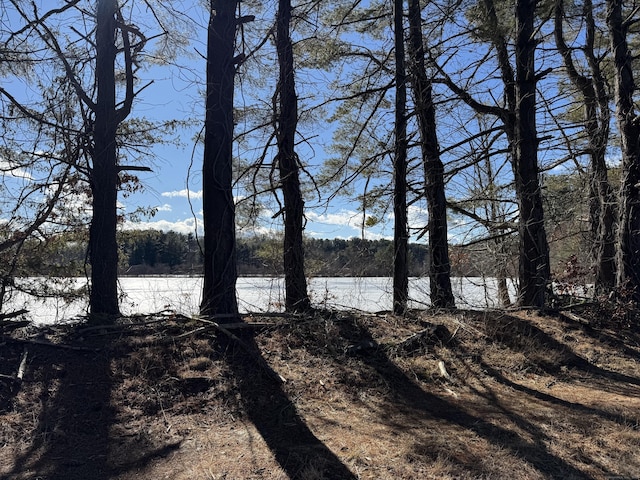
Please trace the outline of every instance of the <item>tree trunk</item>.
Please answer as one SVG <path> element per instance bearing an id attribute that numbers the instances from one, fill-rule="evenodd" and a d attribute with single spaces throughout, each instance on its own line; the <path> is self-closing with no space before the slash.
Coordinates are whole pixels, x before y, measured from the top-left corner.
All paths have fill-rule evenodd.
<path id="1" fill-rule="evenodd" d="M 300 186 L 298 160 L 295 150 L 295 139 L 298 118 L 297 97 L 295 86 L 293 50 L 290 34 L 290 25 L 292 9 L 290 0 L 279 0 L 276 24 L 276 43 L 279 65 L 279 80 L 278 84 L 279 110 L 277 129 L 278 157 L 281 184 L 284 200 L 284 261 L 286 297 L 285 304 L 287 311 L 296 312 L 308 311 L 312 306 L 308 295 L 304 264 L 303 237 L 304 223 L 304 203 Z"/>
<path id="2" fill-rule="evenodd" d="M 429 270 L 431 306 L 435 308 L 455 308 L 450 276 L 451 270 L 449 258 L 448 243 L 447 215 L 444 178 L 444 166 L 441 160 L 437 136 L 435 112 L 432 95 L 432 84 L 427 75 L 425 66 L 420 4 L 419 0 L 409 0 L 410 41 L 412 61 L 412 73 L 411 78 L 413 89 L 416 113 L 419 124 L 425 181 L 425 193 L 427 201 L 429 218 L 428 222 L 430 266 Z"/>
<path id="3" fill-rule="evenodd" d="M 505 237 L 500 234 L 499 230 L 494 227 L 489 227 L 489 234 L 492 239 L 489 244 L 494 248 L 489 247 L 489 252 L 493 258 L 495 268 L 497 284 L 497 292 L 500 305 L 504 308 L 510 308 L 512 305 L 508 286 L 509 270 L 509 256 Z M 505 215 L 500 213 L 498 201 L 490 198 L 488 206 L 490 217 L 491 225 L 495 225 L 506 220 Z M 491 190 L 495 190 L 495 178 L 490 158 L 486 158 L 485 162 L 487 174 Z"/>
<path id="4" fill-rule="evenodd" d="M 596 57 L 594 47 L 596 31 L 591 0 L 585 0 L 583 7 L 585 26 L 585 45 L 583 49 L 592 77 L 587 77 L 579 72 L 575 66 L 572 54 L 564 39 L 563 25 L 564 17 L 564 0 L 556 0 L 555 13 L 555 36 L 558 49 L 563 58 L 568 77 L 581 94 L 584 102 L 583 122 L 589 143 L 588 147 L 590 158 L 590 220 L 593 249 L 592 256 L 594 275 L 595 293 L 600 294 L 610 292 L 615 284 L 615 237 L 614 228 L 616 212 L 614 196 L 608 177 L 608 171 L 605 160 L 609 134 L 610 113 L 609 108 L 609 97 L 606 92 L 606 88 L 599 61 Z"/>
<path id="5" fill-rule="evenodd" d="M 116 19 L 117 5 L 116 0 L 99 0 L 97 6 L 96 23 L 96 69 L 97 101 L 95 105 L 95 119 L 93 129 L 93 166 L 90 179 L 93 199 L 93 214 L 90 228 L 89 249 L 91 271 L 90 312 L 95 315 L 119 315 L 117 282 L 118 250 L 116 240 L 118 171 L 117 164 L 116 133 L 119 121 L 116 106 L 115 62 L 117 51 L 115 40 L 117 25 Z"/>
<path id="6" fill-rule="evenodd" d="M 203 295 L 200 313 L 205 316 L 220 314 L 238 314 L 236 292 L 237 271 L 236 258 L 235 210 L 232 188 L 232 174 L 233 112 L 235 66 L 234 61 L 234 51 L 236 24 L 236 0 L 218 0 L 211 3 L 211 13 L 208 29 L 206 86 L 206 105 L 203 170 L 204 267 Z M 228 321 L 235 321 L 231 316 Z"/>
<path id="7" fill-rule="evenodd" d="M 394 263 L 393 286 L 393 312 L 398 315 L 404 314 L 408 306 L 408 235 L 407 200 L 407 133 L 406 104 L 406 76 L 403 19 L 403 0 L 394 0 L 394 22 L 395 58 L 396 62 L 395 71 L 396 96 L 395 105 L 395 145 L 394 168 L 394 196 L 393 200 L 394 220 Z"/>
<path id="8" fill-rule="evenodd" d="M 538 143 L 536 128 L 536 89 L 534 24 L 536 0 L 516 0 L 516 88 L 515 175 L 515 182 L 519 205 L 519 302 L 521 306 L 543 308 L 545 303 L 546 290 L 550 275 L 549 254 L 545 228 L 537 158 Z"/>
<path id="9" fill-rule="evenodd" d="M 611 51 L 613 52 L 616 112 L 618 126 L 621 138 L 622 156 L 622 179 L 619 203 L 620 211 L 617 242 L 617 287 L 622 288 L 630 288 L 636 302 L 640 301 L 640 117 L 636 114 L 633 101 L 635 86 L 633 73 L 632 56 L 627 42 L 628 24 L 623 21 L 622 12 L 622 0 L 607 0 L 607 21 Z"/>

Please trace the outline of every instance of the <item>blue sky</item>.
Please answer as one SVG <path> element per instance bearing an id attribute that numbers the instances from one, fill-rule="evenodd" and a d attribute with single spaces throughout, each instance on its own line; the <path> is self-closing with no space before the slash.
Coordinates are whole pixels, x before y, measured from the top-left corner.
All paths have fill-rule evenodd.
<path id="1" fill-rule="evenodd" d="M 177 68 L 169 65 L 153 67 L 138 73 L 140 85 L 153 80 L 153 84 L 143 90 L 134 105 L 131 117 L 146 117 L 156 120 L 191 120 L 195 124 L 178 132 L 179 142 L 154 146 L 151 153 L 152 173 L 140 172 L 138 175 L 144 186 L 144 192 L 133 194 L 120 200 L 123 213 L 131 213 L 138 207 L 152 207 L 157 211 L 153 217 L 126 223 L 124 228 L 149 228 L 178 231 L 184 233 L 202 231 L 201 175 L 202 151 L 195 140 L 203 124 L 204 116 L 203 80 L 205 69 L 205 60 L 196 54 L 189 58 L 181 57 L 175 61 L 188 68 Z M 329 205 L 320 205 L 317 196 L 306 203 L 306 235 L 315 238 L 343 238 L 360 237 L 362 216 L 357 211 L 357 206 L 340 196 L 335 196 Z M 320 165 L 328 155 L 323 146 L 330 143 L 332 132 L 325 124 L 314 132 L 313 144 L 300 154 L 311 165 L 311 174 L 314 167 Z M 281 218 L 272 219 L 273 212 L 267 206 L 254 233 L 274 233 L 281 230 Z M 388 216 L 379 225 L 365 230 L 365 237 L 371 239 L 392 238 L 392 218 Z M 243 91 L 253 100 L 259 95 L 243 84 L 236 95 L 236 104 L 239 108 L 245 101 Z M 424 210 L 420 207 L 411 207 L 410 217 L 422 225 L 426 222 Z M 265 82 L 268 86 L 262 95 L 270 101 L 275 80 Z M 205 52 L 205 45 L 195 42 L 191 48 L 201 53 Z M 236 191 L 236 195 L 241 198 L 244 192 Z M 302 176 L 303 183 L 310 181 Z M 204 34 L 204 25 L 200 34 Z M 271 75 L 278 74 L 272 70 Z"/>
<path id="2" fill-rule="evenodd" d="M 121 211 L 131 215 L 138 207 L 155 209 L 155 216 L 125 223 L 124 228 L 151 228 L 189 233 L 202 230 L 200 169 L 202 162 L 202 151 L 195 141 L 204 121 L 203 81 L 205 70 L 204 55 L 206 48 L 202 39 L 206 33 L 207 13 L 193 2 L 177 2 L 170 5 L 184 7 L 184 13 L 197 20 L 184 25 L 184 33 L 191 41 L 173 61 L 181 67 L 158 64 L 136 72 L 139 87 L 153 82 L 141 91 L 134 105 L 130 118 L 140 117 L 160 121 L 178 120 L 192 122 L 192 126 L 178 131 L 174 140 L 151 147 L 146 164 L 154 170 L 150 173 L 142 172 L 138 174 L 145 191 L 120 197 Z M 334 196 L 328 206 L 315 196 L 306 202 L 306 235 L 317 238 L 348 238 L 361 236 L 362 217 L 358 212 L 358 205 L 342 196 Z M 235 105 L 270 105 L 276 78 L 275 59 L 268 51 L 261 60 L 268 69 L 262 78 L 252 79 L 248 72 L 241 69 L 238 76 L 239 87 Z M 312 118 L 310 124 L 299 126 L 310 143 L 301 142 L 299 153 L 313 174 L 331 153 L 324 148 L 332 142 L 333 126 Z M 468 122 L 469 114 L 458 107 L 451 107 L 450 111 L 439 114 L 438 123 L 441 145 L 446 146 L 473 132 L 475 127 Z M 298 88 L 302 104 L 315 102 L 314 96 L 328 97 L 332 79 L 324 72 L 309 69 L 297 71 Z M 465 196 L 473 186 L 474 172 L 469 170 L 458 174 L 448 185 L 450 195 Z M 366 229 L 365 236 L 370 239 L 391 238 L 393 222 L 390 213 L 382 213 L 381 223 Z M 272 219 L 276 206 L 268 205 L 262 213 L 257 233 L 275 233 L 281 230 L 281 218 Z M 464 77 L 469 61 L 480 47 L 468 43 L 454 59 L 459 65 L 452 67 Z M 409 207 L 410 226 L 419 228 L 427 224 L 425 202 L 418 202 Z M 451 169 L 459 162 L 466 162 L 473 145 L 469 143 L 448 154 L 444 160 Z M 273 7 L 273 2 L 267 2 L 263 16 L 245 28 L 254 32 L 272 26 L 273 16 L 267 10 Z M 251 162 L 261 147 L 260 140 L 254 139 L 252 145 L 238 146 L 238 155 Z M 379 128 L 382 136 L 393 130 L 393 116 L 388 112 L 377 121 L 373 129 Z M 364 44 L 366 48 L 389 51 L 390 38 L 383 38 L 388 29 L 380 37 L 378 45 Z M 501 96 L 494 89 L 496 81 L 481 85 L 481 93 L 488 97 Z M 463 230 L 454 217 L 450 222 L 450 238 Z M 376 180 L 390 186 L 392 176 L 388 173 Z M 350 65 L 341 65 L 340 74 L 348 76 Z M 382 71 L 383 81 L 388 84 L 391 73 Z M 151 55 L 157 46 L 150 45 L 144 49 Z M 255 45 L 261 41 L 259 37 L 248 39 Z M 245 194 L 238 189 L 234 194 L 240 199 Z M 302 181 L 309 185 L 308 177 L 303 176 Z M 362 193 L 355 188 L 354 194 Z"/>
<path id="3" fill-rule="evenodd" d="M 157 210 L 153 217 L 134 222 L 127 222 L 124 228 L 149 228 L 178 231 L 184 233 L 194 232 L 197 226 L 200 234 L 202 230 L 202 195 L 201 178 L 202 152 L 195 140 L 204 118 L 204 106 L 198 104 L 198 85 L 187 85 L 175 77 L 154 79 L 154 84 L 143 91 L 142 96 L 134 106 L 132 116 L 142 115 L 161 120 L 196 120 L 197 124 L 190 128 L 181 129 L 178 133 L 179 143 L 153 146 L 150 157 L 152 172 L 138 173 L 145 190 L 120 199 L 121 207 L 125 213 L 130 213 L 140 206 L 153 208 Z M 336 197 L 328 207 L 308 208 L 306 212 L 306 235 L 316 238 L 348 238 L 361 236 L 361 216 L 353 205 L 340 197 Z M 255 233 L 274 233 L 280 230 L 280 219 L 272 220 L 273 211 L 267 209 L 261 216 L 260 228 L 255 229 Z M 366 230 L 367 239 L 392 238 L 391 224 Z M 321 146 L 315 145 L 315 163 L 322 161 L 323 152 Z M 159 72 L 163 70 L 156 66 L 152 71 Z M 314 201 L 308 201 L 307 206 L 312 205 Z"/>
<path id="4" fill-rule="evenodd" d="M 154 121 L 191 121 L 192 125 L 179 130 L 173 140 L 152 146 L 142 163 L 152 168 L 153 172 L 136 172 L 144 188 L 139 192 L 129 194 L 121 193 L 119 199 L 121 213 L 131 214 L 140 208 L 153 209 L 156 215 L 126 221 L 122 228 L 173 230 L 185 233 L 202 232 L 201 176 L 202 150 L 195 141 L 204 121 L 203 79 L 205 72 L 205 62 L 201 55 L 207 51 L 203 39 L 206 34 L 207 14 L 205 10 L 188 1 L 171 4 L 177 8 L 182 8 L 189 19 L 182 26 L 184 35 L 190 42 L 171 62 L 179 66 L 158 62 L 145 69 L 145 61 L 136 73 L 138 87 L 145 86 L 135 100 L 130 118 L 144 118 Z M 306 203 L 306 236 L 317 238 L 348 238 L 362 236 L 362 216 L 358 213 L 356 205 L 338 194 L 327 206 L 317 195 Z M 257 93 L 246 72 L 240 71 L 238 83 L 246 81 L 236 95 L 236 105 L 241 108 L 247 97 L 251 103 L 262 95 L 266 104 L 270 103 L 277 74 L 274 57 L 267 56 L 261 60 L 270 68 L 261 91 Z M 310 145 L 301 144 L 300 149 L 311 174 L 323 163 L 327 154 L 323 147 L 331 142 L 332 129 L 323 123 L 312 132 L 305 132 L 305 136 L 313 137 Z M 35 104 L 40 93 L 37 88 L 25 85 L 20 79 L 9 76 L 2 79 L 5 88 L 22 101 Z M 266 206 L 255 233 L 275 233 L 281 231 L 281 216 L 273 220 L 274 206 Z M 392 238 L 392 218 L 387 215 L 380 224 L 366 229 L 365 236 L 371 239 Z M 2 18 L 7 31 L 23 22 L 10 6 L 2 7 Z M 322 87 L 312 84 L 322 73 L 299 72 L 299 92 L 306 88 L 301 86 L 304 81 L 320 95 Z M 250 27 L 268 28 L 273 24 L 272 12 L 267 11 L 274 6 L 270 4 Z M 424 211 L 419 207 L 411 207 L 410 217 L 425 224 Z M 144 47 L 147 54 L 154 55 L 159 39 Z M 37 0 L 41 14 L 52 6 L 44 0 Z M 2 181 L 17 184 L 15 172 L 9 172 Z M 75 21 L 75 17 L 61 18 L 62 30 Z M 150 19 L 133 17 L 141 30 Z M 260 143 L 254 140 L 254 145 L 241 147 L 248 151 L 261 149 Z M 133 159 L 122 158 L 121 163 L 126 164 L 136 163 Z M 241 199 L 245 193 L 238 190 L 235 194 Z M 326 86 L 330 80 L 322 79 Z M 84 86 L 88 92 L 92 86 Z M 304 176 L 302 182 L 310 182 Z M 49 20 L 54 23 L 56 16 Z"/>

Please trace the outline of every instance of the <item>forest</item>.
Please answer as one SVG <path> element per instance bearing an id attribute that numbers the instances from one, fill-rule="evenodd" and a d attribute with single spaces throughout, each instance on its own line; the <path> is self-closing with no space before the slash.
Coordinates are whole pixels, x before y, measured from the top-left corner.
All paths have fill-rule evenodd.
<path id="1" fill-rule="evenodd" d="M 0 5 L 0 477 L 8 479 L 121 480 L 157 479 L 384 480 L 516 478 L 522 480 L 640 478 L 640 88 L 640 0 L 242 0 L 3 0 Z M 330 303 L 331 291 L 309 292 L 310 279 L 320 276 L 389 276 L 389 285 L 365 292 L 386 297 L 383 310 L 355 310 Z M 137 285 L 179 274 L 198 276 L 181 291 L 138 290 L 159 301 L 160 311 L 146 311 L 121 287 L 123 275 Z M 266 308 L 238 302 L 239 275 L 280 276 Z M 473 286 L 500 307 L 474 311 L 451 285 L 457 276 L 482 276 Z M 38 305 L 66 318 L 37 324 L 31 308 Z M 409 288 L 413 276 L 425 277 L 421 293 Z M 73 302 L 82 304 L 79 315 L 65 314 Z M 363 291 L 347 286 L 347 294 L 356 298 Z"/>
<path id="2" fill-rule="evenodd" d="M 83 270 L 90 278 L 89 301 L 93 314 L 112 315 L 119 313 L 117 275 L 161 264 L 172 270 L 186 262 L 204 276 L 202 315 L 232 314 L 238 310 L 234 286 L 237 275 L 258 273 L 258 264 L 285 278 L 288 311 L 311 309 L 305 278 L 333 271 L 343 274 L 352 268 L 316 254 L 320 244 L 304 235 L 306 222 L 336 204 L 345 204 L 360 217 L 361 239 L 385 223 L 394 235 L 385 255 L 369 257 L 376 267 L 352 269 L 348 274 L 387 274 L 393 278 L 394 311 L 402 315 L 408 303 L 408 276 L 423 273 L 430 278 L 432 306 L 454 308 L 450 276 L 472 273 L 459 259 L 482 249 L 482 270 L 502 280 L 516 279 L 518 306 L 544 309 L 552 294 L 549 287 L 564 271 L 563 264 L 578 262 L 595 295 L 640 296 L 640 260 L 636 254 L 640 221 L 637 189 L 640 182 L 636 78 L 637 74 L 638 21 L 634 2 L 494 2 L 341 2 L 213 2 L 206 8 L 102 0 L 91 6 L 80 0 L 67 0 L 54 7 L 12 0 L 2 8 L 2 127 L 0 253 L 2 260 L 0 302 L 11 293 L 13 277 L 26 274 L 62 274 L 38 258 L 40 252 L 57 248 L 61 257 L 76 249 L 69 271 Z M 158 212 L 158 205 L 126 205 L 127 200 L 146 187 L 139 175 L 152 170 L 154 149 L 188 133 L 193 132 L 192 155 L 200 155 L 201 211 L 193 211 L 196 228 L 185 241 L 166 230 L 159 234 L 164 247 L 152 253 L 155 240 L 148 236 L 146 247 L 129 245 L 131 225 Z M 204 115 L 199 120 L 141 110 L 156 75 L 188 75 L 201 94 L 187 101 Z M 247 253 L 249 231 L 262 232 L 269 217 L 270 236 L 280 241 Z M 184 174 L 190 180 L 196 167 L 193 157 Z M 168 245 L 177 241 L 188 250 L 179 252 Z M 417 256 L 415 242 L 429 246 Z"/>
<path id="3" fill-rule="evenodd" d="M 171 232 L 148 231 L 126 231 L 118 233 L 119 257 L 119 275 L 200 275 L 202 271 L 203 256 L 195 236 Z M 340 239 L 304 239 L 305 259 L 309 276 L 338 277 L 342 276 L 391 277 L 393 261 L 393 243 L 389 240 L 365 240 L 354 238 L 348 240 Z M 72 237 L 66 239 L 64 235 L 47 245 L 35 244 L 28 263 L 24 264 L 19 272 L 19 276 L 24 277 L 45 275 L 63 277 L 83 276 L 86 251 L 86 239 L 82 242 Z M 266 237 L 239 238 L 237 242 L 237 256 L 238 274 L 245 276 L 284 276 L 282 261 L 282 238 Z M 467 248 L 457 253 L 453 271 L 454 276 L 491 276 L 493 272 L 486 269 L 492 267 L 481 260 L 484 247 L 477 250 Z M 413 243 L 408 246 L 410 276 L 417 277 L 426 275 L 428 271 L 428 249 L 426 245 Z"/>
<path id="4" fill-rule="evenodd" d="M 578 177 L 570 178 L 558 174 L 547 185 L 544 195 L 551 246 L 552 280 L 584 285 L 590 281 L 588 247 L 589 233 L 580 217 L 586 217 L 588 212 L 582 200 L 588 192 Z M 117 235 L 119 250 L 119 275 L 201 275 L 203 267 L 203 257 L 198 238 L 192 234 L 184 234 L 173 231 L 145 230 L 122 230 Z M 368 240 L 355 237 L 350 239 L 321 239 L 304 237 L 305 266 L 309 277 L 371 276 L 390 277 L 393 271 L 393 242 L 387 239 Z M 73 277 L 86 275 L 87 232 L 69 232 L 49 237 L 45 243 L 34 239 L 23 244 L 26 261 L 16 266 L 15 275 L 20 277 L 41 276 Z M 238 276 L 283 276 L 282 251 L 282 237 L 274 235 L 238 236 L 236 245 Z M 487 240 L 467 245 L 450 244 L 451 275 L 455 277 L 493 277 L 498 274 L 495 263 L 486 255 L 492 247 Z M 428 244 L 409 242 L 408 247 L 409 276 L 422 277 L 429 274 Z M 502 253 L 510 277 L 516 276 L 517 260 L 517 245 L 513 242 Z M 574 205 L 567 209 L 562 206 Z"/>
<path id="5" fill-rule="evenodd" d="M 483 247 L 483 269 L 500 278 L 516 278 L 519 306 L 542 308 L 549 302 L 550 284 L 566 262 L 579 262 L 596 295 L 635 295 L 640 277 L 640 259 L 635 255 L 640 221 L 637 190 L 640 183 L 637 110 L 638 22 L 634 2 L 503 2 L 400 2 L 277 3 L 218 1 L 205 8 L 103 0 L 91 6 L 80 0 L 65 0 L 55 7 L 13 0 L 3 6 L 1 75 L 2 125 L 0 251 L 2 257 L 0 303 L 11 292 L 12 277 L 37 271 L 36 251 L 87 233 L 84 258 L 75 260 L 90 277 L 90 311 L 102 315 L 118 314 L 117 276 L 137 264 L 137 252 L 127 252 L 123 226 L 157 214 L 158 205 L 123 205 L 146 186 L 139 175 L 152 170 L 153 149 L 194 131 L 192 152 L 201 156 L 202 210 L 193 214 L 202 231 L 194 232 L 202 258 L 187 262 L 199 265 L 204 278 L 202 315 L 236 312 L 234 280 L 267 252 L 246 254 L 245 230 L 260 231 L 268 217 L 281 244 L 267 266 L 285 277 L 288 310 L 303 311 L 310 307 L 305 278 L 324 269 L 304 231 L 309 215 L 344 201 L 360 216 L 362 236 L 385 223 L 392 229 L 392 256 L 368 271 L 388 271 L 393 278 L 394 312 L 403 313 L 407 303 L 407 277 L 416 273 L 410 242 L 426 243 L 432 306 L 455 307 L 450 285 L 451 274 L 468 274 L 457 259 L 465 246 Z M 154 75 L 188 75 L 201 97 L 187 99 L 204 116 L 187 120 L 137 112 L 145 103 Z M 200 57 L 200 73 L 194 67 L 193 50 Z M 158 262 L 174 268 L 178 258 Z"/>

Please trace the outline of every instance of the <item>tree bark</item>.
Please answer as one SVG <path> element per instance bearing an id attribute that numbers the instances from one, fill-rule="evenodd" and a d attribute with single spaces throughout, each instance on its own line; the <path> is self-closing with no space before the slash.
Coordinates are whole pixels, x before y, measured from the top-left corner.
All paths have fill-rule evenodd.
<path id="1" fill-rule="evenodd" d="M 292 11 L 291 0 L 279 0 L 276 24 L 276 46 L 279 64 L 279 80 L 278 84 L 279 112 L 277 126 L 278 162 L 281 186 L 284 199 L 284 250 L 283 255 L 285 275 L 285 307 L 288 312 L 301 312 L 310 310 L 311 305 L 307 290 L 304 262 L 303 237 L 304 225 L 304 202 L 300 186 L 298 159 L 295 149 L 295 140 L 298 118 L 297 96 L 295 86 L 293 48 L 290 36 L 290 26 Z"/>
<path id="2" fill-rule="evenodd" d="M 206 86 L 206 103 L 203 170 L 204 267 L 203 296 L 201 304 L 201 315 L 238 314 L 236 292 L 237 271 L 236 260 L 235 208 L 232 187 L 232 163 L 234 85 L 235 74 L 234 53 L 236 23 L 236 0 L 212 0 L 208 32 Z M 234 321 L 233 317 L 229 317 L 229 322 Z"/>
<path id="3" fill-rule="evenodd" d="M 622 179 L 619 203 L 619 220 L 617 242 L 617 287 L 630 289 L 636 302 L 640 302 L 640 117 L 634 110 L 633 95 L 636 88 L 633 74 L 632 57 L 627 41 L 628 25 L 622 18 L 622 0 L 607 0 L 607 21 L 611 51 L 613 52 L 616 114 L 621 139 L 622 169 Z"/>
<path id="4" fill-rule="evenodd" d="M 393 312 L 398 315 L 404 314 L 408 306 L 408 236 L 407 191 L 407 143 L 406 92 L 406 74 L 403 21 L 403 0 L 394 0 L 394 10 L 395 72 L 396 95 L 395 104 L 395 144 L 394 167 L 394 196 L 393 200 L 394 220 L 394 262 L 393 285 Z"/>
<path id="5" fill-rule="evenodd" d="M 119 315 L 117 282 L 118 250 L 116 240 L 117 210 L 117 189 L 118 183 L 116 133 L 119 122 L 119 115 L 116 109 L 116 96 L 115 63 L 117 48 L 115 44 L 117 26 L 116 15 L 118 7 L 116 0 L 99 0 L 97 5 L 96 22 L 96 71 L 97 99 L 94 110 L 95 118 L 93 128 L 93 165 L 90 178 L 92 194 L 93 214 L 90 229 L 89 250 L 91 269 L 90 312 L 94 315 Z"/>
<path id="6" fill-rule="evenodd" d="M 460 98 L 478 113 L 494 115 L 502 120 L 508 141 L 515 181 L 515 187 L 519 208 L 519 282 L 518 303 L 522 306 L 542 308 L 545 302 L 546 290 L 550 275 L 549 253 L 545 229 L 537 159 L 538 143 L 536 129 L 536 89 L 534 24 L 536 0 L 516 0 L 516 40 L 515 53 L 516 69 L 515 74 L 510 61 L 506 38 L 501 32 L 493 0 L 483 0 L 490 41 L 496 50 L 496 57 L 504 87 L 505 107 L 485 105 L 473 99 L 471 95 L 447 78 L 446 83 Z"/>
<path id="7" fill-rule="evenodd" d="M 410 28 L 409 39 L 412 59 L 411 80 L 413 88 L 416 113 L 420 131 L 422 156 L 425 179 L 425 192 L 428 208 L 428 229 L 430 266 L 429 270 L 431 306 L 435 308 L 455 308 L 455 303 L 450 278 L 451 270 L 448 247 L 447 215 L 444 176 L 444 166 L 440 157 L 436 126 L 435 109 L 432 96 L 432 81 L 428 78 L 425 66 L 420 4 L 418 0 L 409 0 L 409 20 Z"/>
<path id="8" fill-rule="evenodd" d="M 519 228 L 519 302 L 521 306 L 544 308 L 547 286 L 550 276 L 549 253 L 544 223 L 544 218 L 537 157 L 538 144 L 536 128 L 536 88 L 534 23 L 536 0 L 516 0 L 516 46 L 515 50 L 516 70 L 516 89 L 515 174 L 516 193 L 518 197 L 520 218 Z"/>
<path id="9" fill-rule="evenodd" d="M 615 221 L 616 211 L 614 195 L 608 177 L 608 170 L 605 161 L 609 135 L 610 112 L 609 107 L 609 97 L 606 92 L 605 82 L 594 49 L 596 31 L 591 0 L 584 0 L 583 8 L 585 27 L 585 45 L 583 50 L 591 74 L 590 78 L 580 73 L 575 66 L 572 53 L 565 41 L 563 28 L 564 14 L 564 0 L 556 0 L 555 13 L 555 36 L 558 49 L 563 58 L 568 77 L 581 94 L 584 102 L 583 123 L 588 139 L 588 150 L 590 158 L 590 199 L 591 203 L 590 214 L 591 234 L 593 246 L 592 257 L 594 276 L 595 294 L 609 293 L 615 285 L 616 274 L 615 257 Z"/>

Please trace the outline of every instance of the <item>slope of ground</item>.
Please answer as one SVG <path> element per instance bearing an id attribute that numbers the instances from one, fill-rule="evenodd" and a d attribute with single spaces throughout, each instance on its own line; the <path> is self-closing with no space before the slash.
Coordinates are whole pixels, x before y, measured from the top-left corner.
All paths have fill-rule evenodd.
<path id="1" fill-rule="evenodd" d="M 640 478 L 640 336 L 602 327 L 596 329 L 563 316 L 541 316 L 523 313 L 457 311 L 449 313 L 412 312 L 407 318 L 339 312 L 321 312 L 305 317 L 244 317 L 256 327 L 228 331 L 241 337 L 241 345 L 207 324 L 171 314 L 121 319 L 115 327 L 58 326 L 38 331 L 20 330 L 5 333 L 0 343 L 0 477 L 4 479 L 344 479 L 441 479 L 510 478 L 527 479 Z M 27 352 L 23 380 L 12 380 Z"/>

